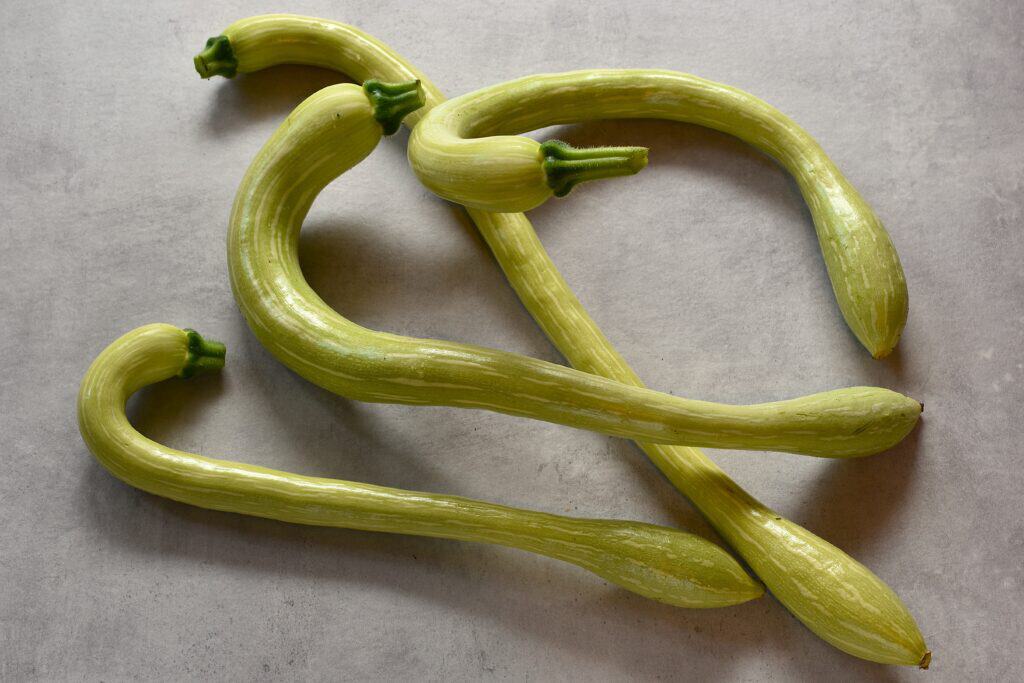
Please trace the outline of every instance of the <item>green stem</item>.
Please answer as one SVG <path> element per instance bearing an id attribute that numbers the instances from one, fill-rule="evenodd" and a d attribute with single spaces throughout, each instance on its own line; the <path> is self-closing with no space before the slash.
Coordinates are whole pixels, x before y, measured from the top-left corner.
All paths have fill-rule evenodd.
<path id="1" fill-rule="evenodd" d="M 232 78 L 236 75 L 238 63 L 228 37 L 224 35 L 208 38 L 205 48 L 193 58 L 196 70 L 202 78 L 207 79 L 213 76 L 218 75 L 228 78 Z"/>
<path id="2" fill-rule="evenodd" d="M 587 181 L 635 174 L 646 166 L 648 149 L 644 147 L 602 147 L 579 149 L 558 140 L 551 140 L 541 144 L 540 148 L 548 186 L 553 190 L 555 196 L 562 197 L 568 194 L 576 184 Z"/>
<path id="3" fill-rule="evenodd" d="M 387 83 L 372 78 L 364 82 L 363 89 L 373 106 L 373 116 L 381 124 L 384 135 L 393 135 L 401 125 L 402 119 L 410 113 L 422 107 L 425 102 L 424 94 L 419 80 L 396 83 Z"/>
<path id="4" fill-rule="evenodd" d="M 204 339 L 196 330 L 186 329 L 188 344 L 187 361 L 177 376 L 187 379 L 196 375 L 219 372 L 223 367 L 225 362 L 226 348 L 223 343 Z"/>

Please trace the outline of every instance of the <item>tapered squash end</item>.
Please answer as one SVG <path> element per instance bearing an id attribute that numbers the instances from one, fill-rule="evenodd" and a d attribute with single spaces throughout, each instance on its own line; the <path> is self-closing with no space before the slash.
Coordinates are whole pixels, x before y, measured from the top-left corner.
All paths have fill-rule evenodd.
<path id="1" fill-rule="evenodd" d="M 186 329 L 187 341 L 187 358 L 184 366 L 177 376 L 186 379 L 201 374 L 215 373 L 222 369 L 225 362 L 226 348 L 224 344 L 216 341 L 204 339 L 196 330 Z"/>
<path id="2" fill-rule="evenodd" d="M 363 89 L 373 106 L 373 116 L 381 125 L 384 135 L 392 135 L 398 130 L 404 117 L 422 107 L 425 103 L 425 97 L 419 80 L 410 81 L 401 83 L 387 83 L 374 79 L 364 81 Z"/>
<path id="3" fill-rule="evenodd" d="M 648 149 L 644 147 L 603 147 L 579 149 L 558 140 L 552 140 L 540 144 L 540 153 L 548 187 L 552 189 L 554 196 L 561 197 L 567 195 L 577 184 L 587 181 L 636 174 L 648 164 Z"/>
<path id="4" fill-rule="evenodd" d="M 873 358 L 876 360 L 881 360 L 887 357 L 892 353 L 895 348 L 895 345 L 878 348 L 873 350 L 869 349 Z"/>
<path id="5" fill-rule="evenodd" d="M 222 35 L 208 38 L 205 48 L 194 57 L 195 69 L 204 80 L 216 75 L 231 79 L 236 75 L 238 63 L 228 37 Z"/>

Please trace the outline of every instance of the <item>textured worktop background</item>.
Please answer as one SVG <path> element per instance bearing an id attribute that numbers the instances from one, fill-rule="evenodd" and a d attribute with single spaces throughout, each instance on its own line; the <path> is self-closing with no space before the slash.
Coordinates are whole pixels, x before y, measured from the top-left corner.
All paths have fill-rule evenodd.
<path id="1" fill-rule="evenodd" d="M 0 679 L 375 679 L 1009 680 L 1019 675 L 1024 599 L 1024 476 L 1020 467 L 1024 394 L 1024 295 L 1022 217 L 1024 202 L 1024 12 L 1019 2 L 797 3 L 447 2 L 244 2 L 75 3 L 6 1 L 0 4 L 0 283 L 0 387 Z M 906 443 L 885 455 L 849 463 L 776 454 L 717 452 L 713 457 L 762 500 L 850 552 L 887 580 L 909 605 L 935 654 L 933 671 L 896 670 L 859 662 L 820 642 L 770 598 L 718 611 L 685 611 L 641 599 L 571 566 L 516 551 L 443 541 L 301 527 L 194 509 L 140 493 L 116 481 L 91 458 L 78 436 L 73 413 L 78 381 L 92 358 L 118 334 L 157 320 L 193 327 L 229 344 L 228 366 L 222 378 L 158 386 L 131 403 L 142 431 L 174 446 L 307 473 L 466 495 L 545 510 L 674 524 L 715 536 L 633 445 L 621 440 L 489 413 L 357 404 L 329 395 L 284 370 L 253 340 L 230 297 L 224 251 L 226 219 L 236 186 L 257 149 L 296 103 L 338 77 L 312 69 L 282 68 L 230 81 L 201 82 L 192 69 L 191 54 L 236 17 L 280 9 L 346 20 L 391 43 L 452 95 L 533 72 L 602 66 L 675 68 L 736 85 L 768 99 L 814 134 L 886 222 L 902 257 L 911 291 L 910 321 L 896 357 L 873 362 L 846 330 L 834 303 L 807 213 L 790 179 L 766 158 L 722 134 L 657 122 L 602 123 L 558 132 L 574 141 L 650 145 L 652 165 L 639 177 L 587 186 L 530 214 L 554 259 L 610 338 L 654 387 L 722 402 L 754 402 L 860 383 L 887 385 L 926 402 L 924 424 Z M 305 273 L 326 300 L 361 324 L 397 332 L 469 341 L 560 360 L 517 301 L 467 220 L 419 187 L 404 161 L 404 133 L 323 193 L 300 241 Z"/>

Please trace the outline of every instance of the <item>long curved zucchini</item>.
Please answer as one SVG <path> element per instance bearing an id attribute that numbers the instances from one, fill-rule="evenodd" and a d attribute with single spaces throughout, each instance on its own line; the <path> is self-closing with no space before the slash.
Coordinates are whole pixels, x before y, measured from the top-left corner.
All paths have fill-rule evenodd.
<path id="1" fill-rule="evenodd" d="M 811 212 L 835 297 L 849 328 L 875 358 L 885 357 L 896 347 L 908 315 L 908 294 L 902 266 L 889 235 L 873 211 L 811 136 L 775 108 L 742 90 L 671 70 L 609 69 L 535 75 L 488 87 L 448 101 L 433 109 L 415 129 L 408 148 L 410 163 L 422 182 L 438 195 L 468 206 L 495 212 L 527 211 L 555 195 L 563 196 L 578 182 L 635 172 L 647 162 L 645 148 L 602 148 L 578 150 L 556 141 L 542 143 L 514 134 L 558 124 L 605 118 L 658 118 L 697 124 L 732 134 L 776 159 L 794 177 Z"/>
<path id="2" fill-rule="evenodd" d="M 913 617 L 892 590 L 864 566 L 838 548 L 783 517 L 753 498 L 697 448 L 642 443 L 638 444 L 680 492 L 689 498 L 723 537 L 742 556 L 780 602 L 814 633 L 844 652 L 876 662 L 927 667 L 931 657 Z M 382 42 L 353 27 L 335 21 L 292 15 L 261 15 L 234 22 L 196 58 L 196 67 L 202 77 L 252 72 L 278 64 L 303 64 L 333 69 L 360 81 L 375 76 L 393 81 L 420 78 L 428 104 L 405 118 L 412 126 L 424 111 L 444 100 L 439 90 L 408 62 Z M 526 217 L 521 214 L 495 214 L 469 208 L 469 213 L 525 306 L 560 351 L 578 369 L 639 386 L 643 384 L 583 308 L 551 260 Z"/>
<path id="3" fill-rule="evenodd" d="M 315 384 L 343 396 L 365 401 L 480 408 L 660 443 L 683 443 L 724 448 L 775 450 L 826 457 L 856 457 L 880 452 L 899 442 L 916 425 L 921 404 L 898 393 L 875 387 L 852 387 L 779 402 L 736 406 L 692 400 L 633 386 L 520 355 L 455 342 L 407 337 L 370 330 L 351 322 L 326 305 L 305 282 L 298 260 L 298 235 L 307 212 L 322 188 L 368 155 L 381 139 L 381 119 L 393 124 L 396 107 L 405 114 L 411 92 L 395 85 L 371 102 L 358 87 L 349 84 L 329 87 L 310 97 L 291 114 L 256 156 L 238 191 L 231 218 L 228 245 L 231 282 L 236 301 L 260 342 L 287 366 Z M 383 86 L 374 81 L 374 93 Z"/>
<path id="4" fill-rule="evenodd" d="M 143 436 L 132 427 L 124 412 L 127 398 L 144 386 L 172 378 L 219 371 L 224 362 L 224 345 L 203 339 L 198 333 L 164 324 L 152 324 L 135 329 L 115 341 L 96 358 L 83 379 L 78 400 L 78 417 L 81 434 L 92 453 L 114 476 L 139 489 L 191 505 L 296 523 L 454 539 L 513 547 L 572 563 L 635 593 L 676 606 L 708 608 L 738 604 L 759 597 L 763 591 L 724 550 L 704 539 L 678 530 L 638 522 L 573 518 L 519 509 L 454 496 L 408 491 L 354 482 L 306 476 L 202 456 L 165 447 Z"/>

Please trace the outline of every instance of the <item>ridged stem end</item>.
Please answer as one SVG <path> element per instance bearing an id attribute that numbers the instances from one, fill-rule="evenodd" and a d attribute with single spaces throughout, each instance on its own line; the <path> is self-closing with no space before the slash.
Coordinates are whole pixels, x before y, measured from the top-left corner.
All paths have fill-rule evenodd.
<path id="1" fill-rule="evenodd" d="M 405 116 L 422 107 L 425 103 L 425 97 L 419 80 L 410 81 L 401 83 L 388 83 L 373 79 L 364 81 L 363 88 L 373 107 L 374 118 L 380 123 L 384 135 L 391 135 L 397 132 Z"/>
<path id="2" fill-rule="evenodd" d="M 204 80 L 218 75 L 228 78 L 232 78 L 236 75 L 238 63 L 227 36 L 221 35 L 207 39 L 205 48 L 194 57 L 195 69 Z"/>
<path id="3" fill-rule="evenodd" d="M 186 329 L 187 341 L 187 357 L 185 365 L 178 374 L 179 377 L 187 379 L 196 375 L 214 373 L 220 371 L 223 367 L 225 362 L 226 348 L 224 344 L 216 341 L 204 339 L 196 330 Z"/>
<path id="4" fill-rule="evenodd" d="M 929 668 L 932 656 L 931 650 L 926 651 L 918 665 L 920 669 L 925 670 Z"/>
<path id="5" fill-rule="evenodd" d="M 603 147 L 579 149 L 560 141 L 552 140 L 540 144 L 542 164 L 547 180 L 547 184 L 558 198 L 565 196 L 579 183 L 594 180 L 636 174 L 648 164 L 648 149 L 644 147 Z"/>

